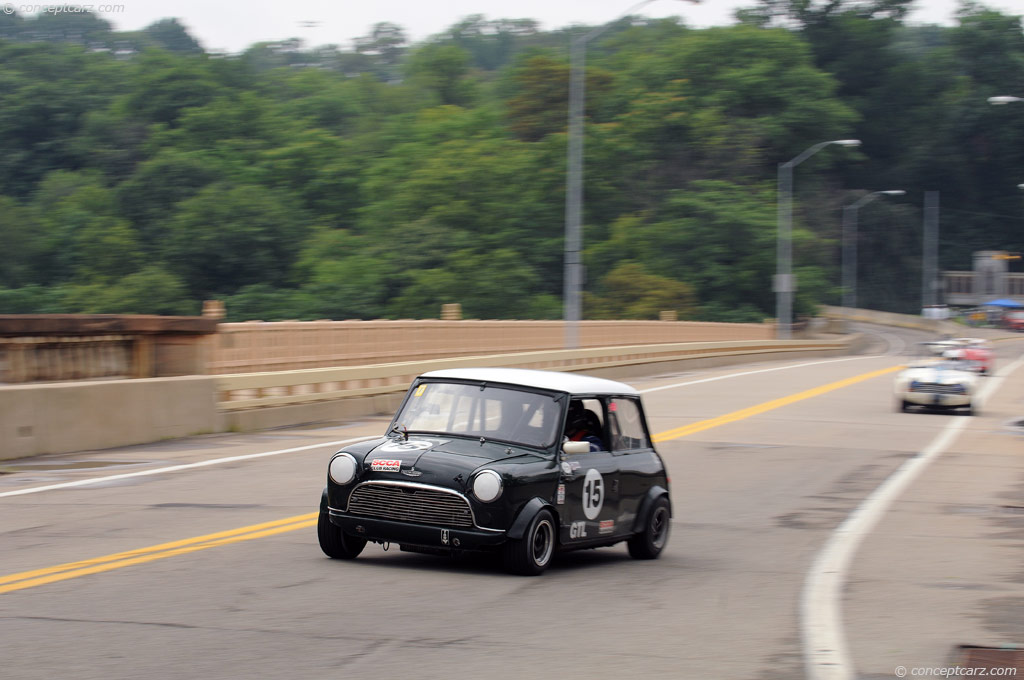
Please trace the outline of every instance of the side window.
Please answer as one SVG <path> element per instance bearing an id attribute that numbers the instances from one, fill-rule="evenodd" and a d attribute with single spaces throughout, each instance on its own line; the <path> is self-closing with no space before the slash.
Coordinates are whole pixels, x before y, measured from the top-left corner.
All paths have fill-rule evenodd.
<path id="1" fill-rule="evenodd" d="M 626 451 L 652 447 L 645 431 L 639 406 L 635 400 L 623 398 L 617 398 L 609 400 L 609 422 L 612 439 L 612 451 Z"/>

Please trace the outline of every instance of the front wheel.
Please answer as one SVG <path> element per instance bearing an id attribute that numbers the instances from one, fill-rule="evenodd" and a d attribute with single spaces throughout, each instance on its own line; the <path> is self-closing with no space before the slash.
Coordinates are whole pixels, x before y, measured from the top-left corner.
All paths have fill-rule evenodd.
<path id="1" fill-rule="evenodd" d="M 664 496 L 660 496 L 652 505 L 644 524 L 643 530 L 629 539 L 627 545 L 630 556 L 636 559 L 655 559 L 660 555 L 667 543 L 670 529 L 670 505 L 668 499 Z"/>
<path id="2" fill-rule="evenodd" d="M 550 511 L 543 509 L 536 515 L 522 538 L 509 540 L 504 547 L 503 559 L 505 567 L 509 572 L 524 575 L 539 575 L 547 568 L 551 561 L 556 544 L 554 519 Z"/>
<path id="3" fill-rule="evenodd" d="M 337 526 L 330 522 L 328 513 L 320 512 L 318 520 L 317 531 L 320 547 L 327 556 L 336 559 L 354 559 L 361 553 L 367 543 L 366 539 L 354 537 L 346 534 Z"/>

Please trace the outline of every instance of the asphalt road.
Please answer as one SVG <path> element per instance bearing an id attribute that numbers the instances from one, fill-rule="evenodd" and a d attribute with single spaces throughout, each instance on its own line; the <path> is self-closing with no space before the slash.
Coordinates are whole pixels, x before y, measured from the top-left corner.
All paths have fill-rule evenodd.
<path id="1" fill-rule="evenodd" d="M 659 561 L 632 561 L 623 546 L 563 555 L 541 578 L 511 577 L 486 558 L 443 559 L 369 546 L 354 563 L 328 560 L 317 546 L 313 519 L 330 455 L 345 439 L 382 433 L 385 419 L 327 427 L 209 436 L 99 452 L 8 462 L 0 472 L 0 679 L 461 678 L 613 678 L 636 677 L 777 680 L 809 677 L 806 616 L 829 603 L 806 600 L 805 586 L 833 532 L 882 482 L 925 449 L 952 421 L 965 421 L 955 440 L 892 502 L 854 551 L 840 588 L 840 636 L 848 645 L 850 678 L 892 678 L 895 667 L 947 667 L 957 645 L 1024 643 L 1024 436 L 1008 424 L 1024 416 L 1024 368 L 1000 383 L 977 417 L 896 413 L 890 388 L 904 348 L 924 336 L 910 331 L 865 329 L 873 333 L 872 355 L 734 366 L 632 381 L 644 394 L 649 423 L 671 474 L 674 515 L 669 545 Z M 997 369 L 1006 369 L 1024 352 L 1024 339 L 999 342 Z M 121 477 L 79 486 L 27 490 L 116 475 Z"/>

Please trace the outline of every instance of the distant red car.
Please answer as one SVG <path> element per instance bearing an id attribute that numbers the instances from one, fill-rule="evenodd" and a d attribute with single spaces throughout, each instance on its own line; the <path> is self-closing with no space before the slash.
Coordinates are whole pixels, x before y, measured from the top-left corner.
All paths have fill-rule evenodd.
<path id="1" fill-rule="evenodd" d="M 1024 332 L 1024 311 L 1013 311 L 1005 314 L 1003 319 L 1004 327 L 1010 330 L 1021 332 Z"/>
<path id="2" fill-rule="evenodd" d="M 970 369 L 982 374 L 987 375 L 991 373 L 993 360 L 993 351 L 985 340 L 978 338 L 958 338 L 951 341 L 956 347 L 946 352 L 946 355 L 968 363 Z"/>

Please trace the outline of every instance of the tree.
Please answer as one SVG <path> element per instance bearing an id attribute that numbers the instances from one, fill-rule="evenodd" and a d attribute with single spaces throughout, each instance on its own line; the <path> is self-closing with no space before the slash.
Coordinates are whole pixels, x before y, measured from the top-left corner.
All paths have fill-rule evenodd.
<path id="1" fill-rule="evenodd" d="M 36 282 L 36 271 L 40 264 L 39 260 L 44 246 L 41 238 L 39 225 L 32 212 L 10 197 L 0 196 L 0 287 L 16 288 Z"/>
<path id="2" fill-rule="evenodd" d="M 669 278 L 649 273 L 641 263 L 628 261 L 618 265 L 603 277 L 600 284 L 603 294 L 586 296 L 586 315 L 591 318 L 626 319 L 658 319 L 660 311 L 677 311 L 682 318 L 693 317 L 695 298 L 692 288 L 688 284 Z"/>
<path id="3" fill-rule="evenodd" d="M 538 141 L 548 134 L 565 131 L 567 124 L 569 67 L 565 62 L 548 56 L 538 54 L 525 59 L 516 65 L 511 72 L 513 94 L 507 101 L 507 114 L 511 130 L 523 141 Z"/>
<path id="4" fill-rule="evenodd" d="M 207 104 L 223 94 L 219 85 L 208 69 L 205 56 L 175 56 L 160 50 L 150 50 L 143 53 L 134 64 L 131 90 L 121 104 L 123 113 L 149 123 L 163 123 L 172 127 L 183 110 Z"/>
<path id="5" fill-rule="evenodd" d="M 354 41 L 356 53 L 361 56 L 368 57 L 373 72 L 379 79 L 387 81 L 394 79 L 398 66 L 407 50 L 407 38 L 402 28 L 395 24 L 388 22 L 381 22 L 374 25 L 369 35 L 358 38 Z"/>
<path id="6" fill-rule="evenodd" d="M 167 223 L 167 232 L 161 242 L 161 251 L 168 270 L 187 283 L 190 298 L 207 299 L 218 294 L 231 294 L 248 285 L 263 282 L 280 285 L 288 281 L 295 258 L 308 228 L 304 219 L 286 200 L 265 187 L 218 182 L 204 187 L 194 196 L 179 203 L 177 211 Z"/>
<path id="7" fill-rule="evenodd" d="M 691 184 L 688 189 L 671 192 L 664 206 L 653 214 L 624 217 L 614 223 L 609 239 L 586 248 L 586 264 L 590 272 L 618 271 L 624 263 L 639 263 L 646 273 L 688 283 L 695 302 L 721 309 L 756 309 L 762 318 L 769 315 L 775 304 L 769 283 L 775 271 L 775 216 L 774 187 L 737 185 L 723 181 L 702 181 Z M 800 255 L 808 249 L 807 243 L 819 240 L 811 233 L 799 229 L 794 232 L 795 250 Z M 611 309 L 622 309 L 621 303 Z M 818 294 L 828 293 L 819 289 Z"/>
<path id="8" fill-rule="evenodd" d="M 157 265 L 150 265 L 109 284 L 89 283 L 68 285 L 59 289 L 63 309 L 71 313 L 110 314 L 137 314 L 196 315 L 200 312 L 198 302 L 188 299 L 184 284 L 176 277 Z"/>
<path id="9" fill-rule="evenodd" d="M 86 11 L 80 7 L 54 5 L 21 24 L 20 39 L 38 42 L 67 42 L 88 45 L 103 41 L 110 32 L 111 24 L 90 11 Z"/>
<path id="10" fill-rule="evenodd" d="M 411 53 L 406 68 L 410 82 L 428 92 L 440 105 L 454 105 L 463 106 L 471 104 L 475 96 L 475 87 L 468 77 L 469 69 L 469 55 L 464 49 L 451 45 L 429 44 Z"/>
<path id="11" fill-rule="evenodd" d="M 136 270 L 140 265 L 141 256 L 135 231 L 126 220 L 119 217 L 114 194 L 103 185 L 95 173 L 58 171 L 48 175 L 32 199 L 40 225 L 43 266 L 38 267 L 45 283 L 70 282 L 106 284 Z"/>
<path id="12" fill-rule="evenodd" d="M 83 166 L 88 157 L 73 141 L 79 133 L 89 112 L 104 107 L 112 97 L 123 91 L 123 68 L 106 54 L 85 52 L 81 47 L 41 43 L 0 43 L 0 63 L 5 64 L 0 76 L 0 146 L 4 151 L 0 156 L 0 193 L 20 198 L 26 197 L 45 174 L 55 169 L 73 170 Z"/>
<path id="13" fill-rule="evenodd" d="M 199 151 L 183 151 L 172 148 L 162 150 L 154 157 L 140 164 L 131 176 L 117 186 L 117 194 L 120 213 L 126 217 L 137 230 L 144 246 L 152 252 L 158 251 L 159 244 L 166 235 L 167 224 L 175 214 L 177 203 L 192 197 L 223 174 L 224 170 L 218 161 Z"/>
<path id="14" fill-rule="evenodd" d="M 157 46 L 170 52 L 193 54 L 204 52 L 200 45 L 174 17 L 160 20 L 143 29 L 143 33 L 151 39 Z"/>

